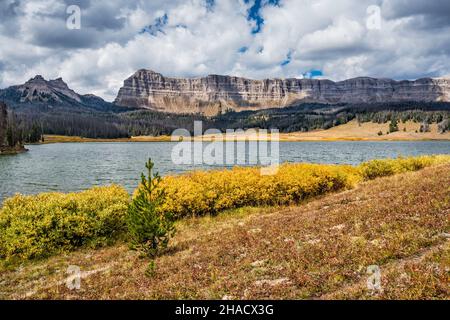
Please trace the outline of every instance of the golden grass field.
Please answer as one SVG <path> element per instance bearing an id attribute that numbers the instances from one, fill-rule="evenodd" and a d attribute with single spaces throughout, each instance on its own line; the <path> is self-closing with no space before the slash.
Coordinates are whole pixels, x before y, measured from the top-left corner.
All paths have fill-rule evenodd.
<path id="1" fill-rule="evenodd" d="M 342 140 L 346 141 L 375 140 L 373 141 L 422 140 L 450 140 L 450 131 L 443 134 L 438 133 L 437 124 L 430 125 L 431 131 L 424 133 L 419 133 L 420 124 L 411 121 L 404 123 L 399 123 L 399 131 L 393 133 L 387 134 L 389 127 L 389 123 L 379 124 L 370 122 L 358 124 L 357 120 L 353 120 L 346 124 L 334 127 L 327 130 L 318 130 L 307 132 L 282 133 L 279 135 L 280 141 L 338 141 Z M 171 136 L 134 136 L 130 138 L 108 139 L 97 139 L 85 138 L 74 136 L 44 135 L 44 143 L 71 142 L 160 142 L 171 141 Z M 249 139 L 248 136 L 237 134 L 222 138 L 225 140 L 235 140 L 239 141 Z M 205 141 L 210 141 L 218 138 L 210 135 L 206 135 L 202 137 L 196 137 L 195 140 L 203 139 Z M 380 136 L 377 134 L 380 130 L 384 134 Z M 256 137 L 249 140 L 259 140 Z"/>
<path id="2" fill-rule="evenodd" d="M 358 124 L 357 120 L 353 120 L 346 124 L 334 127 L 327 130 L 321 130 L 302 133 L 282 134 L 280 135 L 282 140 L 293 141 L 306 141 L 310 140 L 314 141 L 327 140 L 450 140 L 450 132 L 442 134 L 438 133 L 437 124 L 430 125 L 431 132 L 421 133 L 419 132 L 420 124 L 409 121 L 405 123 L 398 123 L 399 131 L 388 134 L 389 128 L 389 123 L 379 124 L 370 122 Z M 378 132 L 383 131 L 383 135 L 379 136 Z"/>
<path id="3" fill-rule="evenodd" d="M 57 143 L 90 142 L 162 142 L 171 140 L 169 136 L 147 136 L 137 137 L 125 138 L 107 139 L 103 139 L 85 138 L 77 136 L 73 136 L 51 135 L 44 135 L 44 144 L 51 143 Z"/>
<path id="4" fill-rule="evenodd" d="M 142 259 L 124 243 L 100 249 L 82 249 L 45 260 L 24 262 L 19 268 L 0 270 L 0 298 L 31 299 L 268 299 L 450 299 L 450 164 L 443 164 L 420 170 L 377 179 L 359 184 L 356 189 L 330 194 L 298 206 L 236 209 L 216 216 L 185 219 L 176 223 L 178 231 L 167 252 L 156 259 L 156 274 L 152 277 L 145 276 L 148 260 Z M 82 270 L 81 290 L 69 290 L 66 286 L 66 270 L 69 265 L 78 265 Z M 379 265 L 381 272 L 381 291 L 371 292 L 366 286 L 368 265 Z"/>

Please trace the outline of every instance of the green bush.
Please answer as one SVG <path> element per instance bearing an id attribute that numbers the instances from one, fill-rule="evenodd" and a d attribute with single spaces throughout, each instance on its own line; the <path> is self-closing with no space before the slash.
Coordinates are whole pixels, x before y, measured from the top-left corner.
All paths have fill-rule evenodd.
<path id="1" fill-rule="evenodd" d="M 32 196 L 17 195 L 6 200 L 0 212 L 0 257 L 4 259 L 15 257 L 22 259 L 38 258 L 45 257 L 60 252 L 73 250 L 75 248 L 86 245 L 93 247 L 107 244 L 116 238 L 125 231 L 125 217 L 129 201 L 129 196 L 125 189 L 119 186 L 113 185 L 108 187 L 97 187 L 83 192 L 66 194 L 60 193 L 44 193 Z"/>
<path id="2" fill-rule="evenodd" d="M 173 217 L 172 213 L 168 211 L 162 213 L 158 210 L 165 198 L 165 192 L 163 188 L 158 188 L 161 181 L 159 174 L 152 175 L 154 164 L 150 159 L 146 165 L 148 172 L 148 180 L 142 172 L 141 177 L 141 184 L 128 209 L 127 222 L 128 230 L 131 242 L 131 248 L 136 250 L 149 257 L 154 258 L 160 250 L 166 248 L 170 239 L 173 235 L 175 231 Z"/>

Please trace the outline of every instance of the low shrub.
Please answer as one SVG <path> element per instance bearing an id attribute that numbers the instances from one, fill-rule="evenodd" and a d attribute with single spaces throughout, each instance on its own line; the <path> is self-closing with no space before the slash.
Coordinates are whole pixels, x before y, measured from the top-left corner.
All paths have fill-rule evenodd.
<path id="1" fill-rule="evenodd" d="M 358 166 L 309 164 L 282 164 L 275 175 L 268 176 L 260 175 L 260 168 L 238 167 L 228 170 L 196 171 L 176 176 L 168 176 L 162 179 L 161 186 L 166 190 L 166 197 L 160 208 L 161 212 L 172 212 L 177 219 L 187 217 L 192 217 L 215 214 L 221 211 L 247 206 L 265 206 L 297 204 L 306 199 L 330 192 L 351 188 L 360 181 L 373 179 L 378 177 L 387 176 L 408 171 L 415 171 L 430 165 L 450 162 L 450 156 L 442 155 L 426 156 L 368 161 Z"/>
<path id="2" fill-rule="evenodd" d="M 332 191 L 336 191 L 353 187 L 360 180 L 358 168 L 347 166 L 309 164 L 282 164 L 275 175 L 260 175 L 260 168 L 250 168 L 236 167 L 230 170 L 197 171 L 182 175 L 165 177 L 160 185 L 166 190 L 166 198 L 160 209 L 164 212 L 172 212 L 176 218 L 192 217 L 213 214 L 224 210 L 248 206 L 288 205 L 298 203 L 303 200 Z"/>
<path id="3" fill-rule="evenodd" d="M 129 200 L 129 196 L 125 189 L 116 185 L 105 187 L 96 187 L 83 192 L 66 194 L 60 193 L 45 193 L 31 196 L 17 195 L 6 200 L 0 212 L 0 257 L 4 259 L 15 257 L 22 259 L 39 258 L 64 251 L 68 251 L 81 246 L 98 246 L 106 244 L 117 238 L 125 229 L 125 218 Z"/>
<path id="4" fill-rule="evenodd" d="M 450 162 L 450 155 L 438 155 L 369 161 L 357 166 L 342 165 L 298 164 L 282 164 L 275 175 L 262 176 L 259 168 L 237 167 L 230 170 L 196 171 L 177 176 L 168 176 L 159 181 L 152 192 L 141 193 L 142 186 L 136 189 L 133 202 L 129 209 L 129 196 L 124 188 L 115 185 L 107 187 L 97 187 L 80 193 L 47 193 L 31 196 L 17 195 L 6 200 L 0 212 L 0 258 L 8 260 L 14 258 L 25 259 L 45 257 L 60 252 L 69 251 L 81 246 L 100 246 L 110 243 L 124 234 L 128 228 L 135 228 L 128 236 L 132 238 L 135 230 L 135 244 L 148 245 L 154 238 L 158 244 L 149 246 L 151 256 L 155 253 L 154 248 L 164 247 L 168 240 L 166 232 L 160 232 L 160 226 L 167 229 L 169 233 L 173 232 L 171 221 L 165 219 L 160 221 L 159 217 L 181 218 L 215 214 L 221 211 L 248 206 L 265 206 L 297 204 L 307 199 L 331 192 L 353 188 L 359 181 L 410 171 L 415 171 L 428 166 Z M 164 189 L 164 195 L 156 202 L 147 194 L 159 194 Z M 144 222 L 149 212 L 157 220 L 151 221 L 146 226 Z M 149 233 L 160 238 L 148 237 Z"/>
<path id="5" fill-rule="evenodd" d="M 450 162 L 450 155 L 435 155 L 433 156 L 423 156 L 403 158 L 378 160 L 372 160 L 361 164 L 359 167 L 360 168 L 362 177 L 366 180 L 370 180 L 379 177 L 387 176 L 391 175 L 405 172 L 410 171 L 416 171 L 429 166 L 437 164 L 446 163 Z"/>

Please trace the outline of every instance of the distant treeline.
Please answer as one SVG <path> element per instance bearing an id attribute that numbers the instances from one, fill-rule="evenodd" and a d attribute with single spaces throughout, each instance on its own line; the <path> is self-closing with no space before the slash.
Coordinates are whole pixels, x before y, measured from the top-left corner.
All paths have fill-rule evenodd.
<path id="1" fill-rule="evenodd" d="M 337 105 L 307 104 L 279 109 L 273 109 L 257 111 L 250 111 L 238 112 L 230 111 L 218 116 L 213 119 L 216 127 L 220 129 L 228 128 L 275 128 L 280 130 L 280 132 L 292 132 L 301 131 L 305 132 L 318 129 L 326 129 L 343 124 L 355 119 L 362 123 L 367 122 L 386 123 L 392 121 L 400 122 L 412 121 L 420 123 L 438 123 L 443 132 L 449 130 L 450 108 L 450 103 L 396 103 L 394 104 L 374 104 L 356 105 L 341 104 Z"/>
<path id="2" fill-rule="evenodd" d="M 50 134 L 85 137 L 90 138 L 119 138 L 144 135 L 170 135 L 176 128 L 184 128 L 192 132 L 194 120 L 203 120 L 203 129 L 214 128 L 221 130 L 243 128 L 241 129 L 256 128 L 266 129 L 275 128 L 283 132 L 308 131 L 318 129 L 327 129 L 356 119 L 360 122 L 374 122 L 379 123 L 412 121 L 425 124 L 438 123 L 441 133 L 450 130 L 450 103 L 397 103 L 393 104 L 356 104 L 352 105 L 344 104 L 333 105 L 315 104 L 305 104 L 283 108 L 278 108 L 255 111 L 245 111 L 241 112 L 227 111 L 210 118 L 199 114 L 172 114 L 147 110 L 135 110 L 129 111 L 121 109 L 109 112 L 96 110 L 84 111 L 71 111 L 67 109 L 51 110 L 18 111 L 12 115 L 15 129 L 15 137 L 26 142 L 38 142 L 43 134 Z"/>

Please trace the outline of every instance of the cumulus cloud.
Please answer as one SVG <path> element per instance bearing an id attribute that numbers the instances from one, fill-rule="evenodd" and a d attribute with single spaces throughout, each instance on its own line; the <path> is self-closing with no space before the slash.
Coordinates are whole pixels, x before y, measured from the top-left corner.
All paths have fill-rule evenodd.
<path id="1" fill-rule="evenodd" d="M 93 93 L 112 101 L 124 79 L 138 69 L 149 68 L 169 76 L 190 77 L 212 74 L 226 74 L 257 78 L 280 77 L 301 77 L 312 70 L 320 70 L 324 77 L 336 80 L 359 76 L 387 77 L 401 79 L 450 75 L 450 8 L 447 0 L 422 1 L 416 0 L 289 0 L 195 0 L 153 1 L 131 0 L 105 1 L 81 0 L 3 0 L 0 4 L 0 87 L 21 83 L 37 74 L 50 78 L 62 77 L 74 89 L 81 93 Z M 81 8 L 81 30 L 66 29 L 67 6 L 74 4 Z M 368 28 L 366 23 L 371 13 L 366 8 L 374 5 L 380 8 L 380 28 Z"/>

